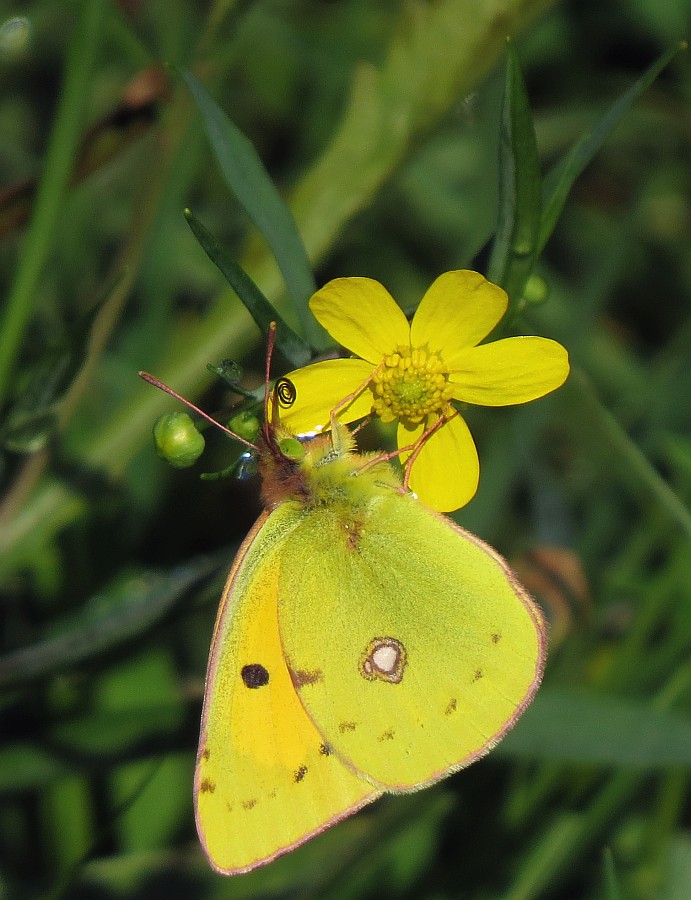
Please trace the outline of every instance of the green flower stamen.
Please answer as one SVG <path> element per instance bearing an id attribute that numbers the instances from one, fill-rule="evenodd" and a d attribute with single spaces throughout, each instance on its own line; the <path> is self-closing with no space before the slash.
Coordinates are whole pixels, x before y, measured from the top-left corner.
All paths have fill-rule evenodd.
<path id="1" fill-rule="evenodd" d="M 384 357 L 383 365 L 373 376 L 371 386 L 374 395 L 373 410 L 386 424 L 400 418 L 410 424 L 419 424 L 431 414 L 443 414 L 452 396 L 452 386 L 448 383 L 447 372 L 439 356 L 420 348 L 398 347 L 396 351 Z"/>

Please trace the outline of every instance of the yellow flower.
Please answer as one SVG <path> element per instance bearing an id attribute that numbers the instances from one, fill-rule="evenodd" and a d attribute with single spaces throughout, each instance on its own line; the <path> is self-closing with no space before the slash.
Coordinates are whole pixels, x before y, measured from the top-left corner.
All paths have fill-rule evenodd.
<path id="1" fill-rule="evenodd" d="M 427 439 L 412 465 L 410 486 L 425 503 L 442 512 L 456 509 L 467 503 L 476 492 L 479 478 L 479 461 L 473 438 L 461 414 L 455 415 L 451 401 L 492 406 L 523 403 L 540 397 L 562 385 L 569 373 L 568 352 L 557 342 L 539 337 L 512 337 L 485 344 L 480 344 L 504 315 L 509 301 L 505 292 L 476 272 L 461 269 L 440 275 L 426 292 L 410 324 L 398 304 L 378 281 L 361 277 L 338 278 L 327 284 L 309 300 L 312 313 L 337 342 L 356 354 L 361 359 L 333 359 L 313 364 L 287 375 L 296 388 L 295 403 L 281 413 L 282 421 L 298 434 L 329 428 L 330 412 L 342 400 L 366 385 L 337 416 L 347 423 L 375 413 L 385 422 L 398 421 L 398 447 L 410 446 L 441 417 L 454 415 Z"/>

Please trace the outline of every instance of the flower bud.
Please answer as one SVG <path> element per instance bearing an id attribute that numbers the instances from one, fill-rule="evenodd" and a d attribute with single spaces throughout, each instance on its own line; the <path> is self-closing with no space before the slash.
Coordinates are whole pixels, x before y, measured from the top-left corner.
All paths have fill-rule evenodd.
<path id="1" fill-rule="evenodd" d="M 238 436 L 251 443 L 255 442 L 259 433 L 260 423 L 256 415 L 247 411 L 237 413 L 228 421 L 228 428 Z"/>
<path id="2" fill-rule="evenodd" d="M 154 425 L 153 431 L 155 447 L 159 456 L 175 468 L 186 468 L 192 466 L 204 451 L 205 441 L 192 419 L 186 412 L 176 412 L 161 416 Z"/>

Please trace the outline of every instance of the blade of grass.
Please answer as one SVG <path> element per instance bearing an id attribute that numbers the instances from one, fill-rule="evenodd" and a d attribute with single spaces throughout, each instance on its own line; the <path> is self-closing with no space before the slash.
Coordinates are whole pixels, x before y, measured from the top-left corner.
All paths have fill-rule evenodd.
<path id="1" fill-rule="evenodd" d="M 226 182 L 269 245 L 281 271 L 305 333 L 315 346 L 325 346 L 324 333 L 310 312 L 306 302 L 317 289 L 307 253 L 290 210 L 273 183 L 253 145 L 213 99 L 199 81 L 188 70 L 176 68 L 190 92 L 201 114 L 210 143 Z"/>
<path id="2" fill-rule="evenodd" d="M 62 201 L 74 168 L 83 118 L 91 83 L 94 63 L 106 14 L 106 0 L 82 0 L 78 19 L 73 31 L 68 52 L 63 87 L 32 217 L 14 280 L 5 304 L 4 314 L 0 320 L 0 407 L 9 394 L 9 384 L 26 327 L 41 296 L 38 286 L 50 250 L 60 214 Z"/>
<path id="3" fill-rule="evenodd" d="M 552 168 L 544 179 L 544 199 L 542 217 L 539 233 L 538 252 L 542 250 L 553 231 L 560 216 L 571 188 L 576 180 L 593 158 L 623 116 L 640 96 L 649 88 L 661 72 L 678 52 L 687 48 L 687 42 L 681 42 L 666 52 L 613 104 L 590 132 L 582 137 L 571 149 L 562 161 Z"/>
<path id="4" fill-rule="evenodd" d="M 521 297 L 523 289 L 537 259 L 537 242 L 541 218 L 541 200 L 542 192 L 540 166 L 533 122 L 519 60 L 512 44 L 507 43 L 506 77 L 500 129 L 499 192 L 499 219 L 487 274 L 491 281 L 502 285 L 509 295 L 511 309 Z"/>
<path id="5" fill-rule="evenodd" d="M 654 707 L 652 702 L 635 702 L 614 696 L 543 687 L 519 723 L 494 752 L 515 757 L 584 764 L 621 765 L 654 768 L 691 765 L 691 721 L 678 713 Z"/>
<path id="6" fill-rule="evenodd" d="M 545 829 L 542 836 L 533 842 L 533 849 L 507 891 L 503 896 L 504 900 L 538 900 L 549 890 L 555 891 L 592 844 L 601 839 L 601 835 L 626 803 L 631 801 L 641 789 L 643 781 L 640 773 L 624 770 L 615 774 L 602 789 L 585 812 L 560 814 L 555 816 Z"/>
<path id="7" fill-rule="evenodd" d="M 603 866 L 605 890 L 605 896 L 606 900 L 620 900 L 621 896 L 619 888 L 619 882 L 612 852 L 610 847 L 606 847 L 603 852 Z"/>
<path id="8" fill-rule="evenodd" d="M 615 772 L 602 787 L 584 812 L 577 815 L 569 814 L 574 824 L 567 841 L 562 841 L 558 847 L 548 854 L 544 854 L 542 848 L 552 843 L 550 835 L 559 824 L 558 816 L 546 827 L 542 837 L 537 840 L 534 850 L 517 875 L 510 889 L 504 894 L 504 900 L 532 900 L 544 896 L 546 890 L 555 891 L 593 845 L 603 840 L 603 833 L 621 812 L 625 805 L 630 803 L 641 790 L 645 782 L 645 774 L 637 770 L 624 768 Z M 668 710 L 688 695 L 691 684 L 691 665 L 687 665 L 677 671 L 650 704 L 651 711 Z M 606 722 L 606 718 L 600 718 L 600 726 Z"/>
<path id="9" fill-rule="evenodd" d="M 296 368 L 307 364 L 311 357 L 310 347 L 291 329 L 243 268 L 194 215 L 190 210 L 185 209 L 185 218 L 198 241 L 211 260 L 216 265 L 247 309 L 263 334 L 267 335 L 270 322 L 277 322 L 276 345 L 291 366 Z"/>
<path id="10" fill-rule="evenodd" d="M 619 469 L 629 486 L 640 495 L 649 494 L 685 532 L 691 538 L 691 513 L 681 500 L 659 474 L 610 412 L 602 405 L 585 373 L 577 369 L 572 369 L 568 387 L 577 398 L 583 412 L 583 421 L 589 423 L 588 427 L 608 440 L 615 458 L 621 461 Z"/>

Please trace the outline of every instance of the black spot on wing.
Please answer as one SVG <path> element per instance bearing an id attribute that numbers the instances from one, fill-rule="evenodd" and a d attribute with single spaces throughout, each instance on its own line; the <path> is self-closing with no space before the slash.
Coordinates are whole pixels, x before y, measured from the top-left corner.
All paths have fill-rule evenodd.
<path id="1" fill-rule="evenodd" d="M 241 673 L 241 677 L 244 684 L 247 688 L 254 689 L 260 688 L 268 684 L 269 680 L 269 672 L 264 666 L 258 663 L 254 663 L 243 666 Z"/>

